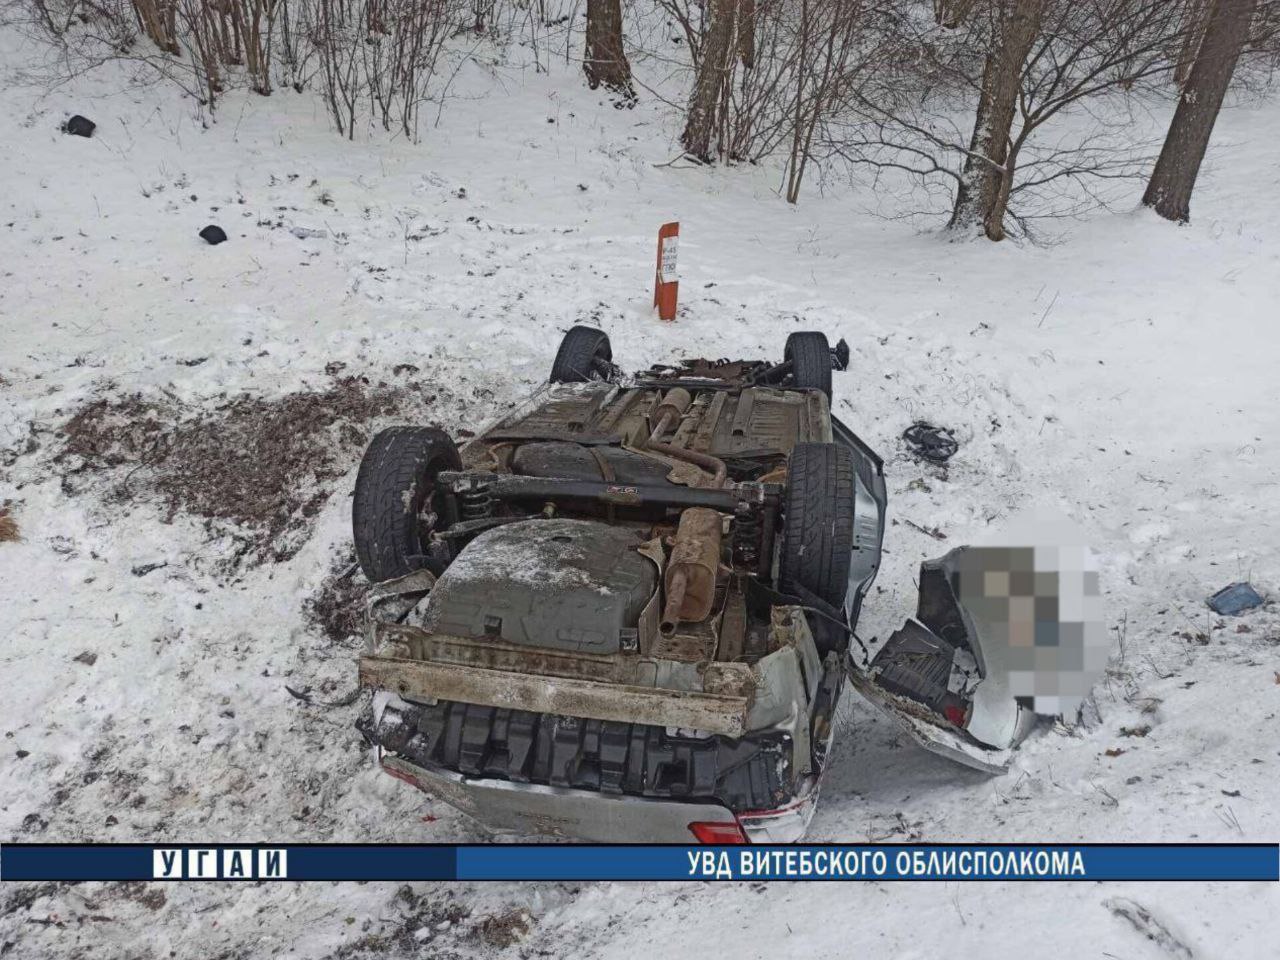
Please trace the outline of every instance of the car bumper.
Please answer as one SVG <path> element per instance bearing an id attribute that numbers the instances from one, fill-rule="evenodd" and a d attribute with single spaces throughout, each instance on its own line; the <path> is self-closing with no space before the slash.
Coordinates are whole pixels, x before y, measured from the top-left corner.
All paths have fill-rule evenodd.
<path id="1" fill-rule="evenodd" d="M 698 843 L 689 825 L 693 823 L 724 825 L 725 830 L 737 827 L 746 842 L 769 843 L 795 842 L 803 836 L 817 802 L 816 784 L 782 809 L 736 814 L 720 804 L 654 799 L 484 778 L 473 778 L 445 769 L 425 767 L 379 750 L 381 766 L 387 773 L 441 799 L 495 831 L 606 843 Z"/>
<path id="2" fill-rule="evenodd" d="M 394 755 L 384 754 L 379 758 L 384 771 L 441 799 L 496 831 L 610 843 L 696 842 L 688 826 L 692 822 L 722 822 L 728 825 L 736 823 L 733 813 L 721 805 L 651 799 L 483 778 L 470 778 L 453 771 L 419 766 Z"/>

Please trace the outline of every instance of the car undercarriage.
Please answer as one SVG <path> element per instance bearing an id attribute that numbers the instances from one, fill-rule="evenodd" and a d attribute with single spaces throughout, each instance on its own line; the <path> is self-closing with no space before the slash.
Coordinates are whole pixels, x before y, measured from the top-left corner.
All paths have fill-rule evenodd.
<path id="1" fill-rule="evenodd" d="M 597 840 L 789 841 L 804 835 L 832 741 L 834 710 L 850 667 L 849 641 L 879 564 L 887 506 L 882 461 L 830 412 L 831 371 L 849 362 L 844 343 L 831 350 L 822 334 L 793 334 L 781 362 L 698 359 L 622 377 L 601 331 L 577 326 L 565 337 L 547 386 L 459 448 L 433 427 L 392 427 L 374 438 L 362 464 L 352 507 L 357 554 L 371 582 L 366 655 L 359 661 L 360 682 L 376 693 L 359 726 L 387 771 L 501 829 Z M 942 737 L 948 750 L 963 736 L 967 702 L 951 688 L 958 643 L 911 644 L 915 634 L 901 632 L 881 654 L 877 670 L 854 678 L 860 691 Z"/>

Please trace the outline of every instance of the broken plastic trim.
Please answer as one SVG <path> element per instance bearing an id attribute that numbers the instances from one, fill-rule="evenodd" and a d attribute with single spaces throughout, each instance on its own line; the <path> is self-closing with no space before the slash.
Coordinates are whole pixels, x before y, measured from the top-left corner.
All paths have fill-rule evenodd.
<path id="1" fill-rule="evenodd" d="M 917 614 L 887 640 L 864 671 L 850 660 L 852 681 L 861 694 L 897 721 L 925 748 L 975 768 L 997 773 L 1008 767 L 1009 751 L 1025 738 L 1035 724 L 1035 714 L 1012 695 L 1007 663 L 997 643 L 984 650 L 982 629 L 956 593 L 961 559 L 966 548 L 960 547 L 937 559 L 921 563 Z"/>
<path id="2" fill-rule="evenodd" d="M 833 369 L 843 372 L 847 370 L 850 358 L 850 349 L 845 339 L 841 338 L 836 345 L 831 351 Z"/>
<path id="3" fill-rule="evenodd" d="M 750 811 L 736 814 L 737 821 L 748 842 L 754 844 L 783 844 L 795 843 L 804 838 L 816 809 L 818 794 L 818 781 L 814 779 L 806 783 L 792 803 L 778 809 Z"/>

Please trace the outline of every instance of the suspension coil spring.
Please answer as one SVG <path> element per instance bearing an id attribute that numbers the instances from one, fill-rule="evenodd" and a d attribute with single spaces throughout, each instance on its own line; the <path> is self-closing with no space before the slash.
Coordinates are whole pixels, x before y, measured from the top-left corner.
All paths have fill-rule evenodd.
<path id="1" fill-rule="evenodd" d="M 459 495 L 460 509 L 463 520 L 471 520 L 480 519 L 490 516 L 492 512 L 493 500 L 488 491 L 487 484 L 477 486 L 464 492 Z"/>
<path id="2" fill-rule="evenodd" d="M 761 542 L 762 524 L 760 514 L 748 508 L 740 507 L 735 513 L 733 528 L 733 557 L 736 566 L 754 567 L 759 563 Z"/>

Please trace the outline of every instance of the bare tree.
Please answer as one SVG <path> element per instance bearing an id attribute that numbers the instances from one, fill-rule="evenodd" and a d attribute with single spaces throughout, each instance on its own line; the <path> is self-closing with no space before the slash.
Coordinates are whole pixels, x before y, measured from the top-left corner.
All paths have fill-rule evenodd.
<path id="1" fill-rule="evenodd" d="M 679 28 L 679 33 L 673 35 L 678 43 L 682 41 L 695 75 L 701 62 L 701 47 L 705 32 L 707 11 L 704 0 L 654 0 L 655 5 L 670 18 L 671 24 Z"/>
<path id="2" fill-rule="evenodd" d="M 1242 50 L 1249 36 L 1257 0 L 1215 0 L 1192 68 L 1180 98 L 1160 155 L 1143 198 L 1143 202 L 1169 221 L 1188 222 L 1191 195 L 1219 112 Z"/>
<path id="3" fill-rule="evenodd" d="M 726 78 L 730 72 L 735 53 L 733 43 L 735 19 L 738 0 L 709 0 L 709 19 L 701 46 L 701 61 L 698 67 L 693 94 L 689 104 L 686 123 L 681 139 L 686 152 L 697 159 L 708 162 L 712 159 L 711 141 L 717 120 L 717 109 Z"/>
<path id="4" fill-rule="evenodd" d="M 786 157 L 781 190 L 789 202 L 796 203 L 807 172 L 825 150 L 823 131 L 829 122 L 847 108 L 853 92 L 883 58 L 882 32 L 863 23 L 870 11 L 881 16 L 889 5 L 876 0 L 737 0 L 694 7 L 691 0 L 657 0 L 686 37 L 695 82 L 684 140 L 689 153 L 699 159 L 754 163 L 779 153 Z"/>
<path id="5" fill-rule="evenodd" d="M 315 81 L 339 133 L 352 139 L 367 110 L 386 131 L 398 127 L 408 137 L 417 138 L 420 105 L 436 96 L 437 65 L 449 39 L 479 32 L 469 51 L 457 51 L 460 62 L 471 58 L 480 43 L 498 46 L 512 41 L 514 23 L 523 23 L 536 54 L 537 31 L 571 20 L 554 12 L 577 0 L 226 0 L 7 0 L 32 15 L 30 22 L 60 47 L 59 80 L 114 60 L 143 66 L 160 79 L 177 84 L 211 114 L 225 89 L 243 86 L 268 96 L 278 81 L 300 91 Z"/>
<path id="6" fill-rule="evenodd" d="M 1012 185 L 1012 167 L 1006 163 L 1010 155 L 1010 136 L 1026 61 L 1039 35 L 1045 0 L 999 0 L 994 6 L 998 41 L 986 58 L 980 88 L 973 134 L 961 174 L 949 228 L 967 231 L 979 227 L 992 241 L 1004 238 L 1004 217 Z"/>
<path id="7" fill-rule="evenodd" d="M 876 69 L 849 115 L 829 125 L 830 150 L 853 165 L 868 164 L 878 172 L 907 174 L 935 203 L 940 183 L 950 182 L 952 228 L 998 239 L 1014 229 L 1026 235 L 1035 219 L 1076 215 L 1119 196 L 1109 182 L 1144 177 L 1151 159 L 1133 136 L 1132 94 L 1138 89 L 1158 89 L 1172 72 L 1191 0 L 1034 0 L 1040 9 L 1028 11 L 1023 0 L 989 0 L 957 30 L 923 27 L 915 37 L 902 29 L 901 50 Z M 973 126 L 961 132 L 950 119 L 956 99 L 968 95 L 977 101 Z M 1056 119 L 1070 113 L 1075 119 L 1056 136 L 1047 132 Z M 1034 16 L 1017 23 L 1015 3 Z"/>
<path id="8" fill-rule="evenodd" d="M 786 168 L 785 196 L 789 203 L 796 203 L 806 169 L 813 156 L 815 136 L 825 120 L 843 106 L 846 88 L 857 84 L 861 74 L 875 59 L 863 45 L 861 57 L 856 54 L 863 24 L 863 2 L 857 0 L 800 0 L 800 22 L 793 84 L 794 98 L 788 125 L 790 129 L 790 148 Z"/>
<path id="9" fill-rule="evenodd" d="M 590 89 L 594 89 L 603 84 L 606 88 L 629 97 L 635 96 L 631 84 L 631 69 L 625 54 L 623 42 L 623 24 L 621 0 L 587 0 L 585 53 L 583 65 Z"/>

